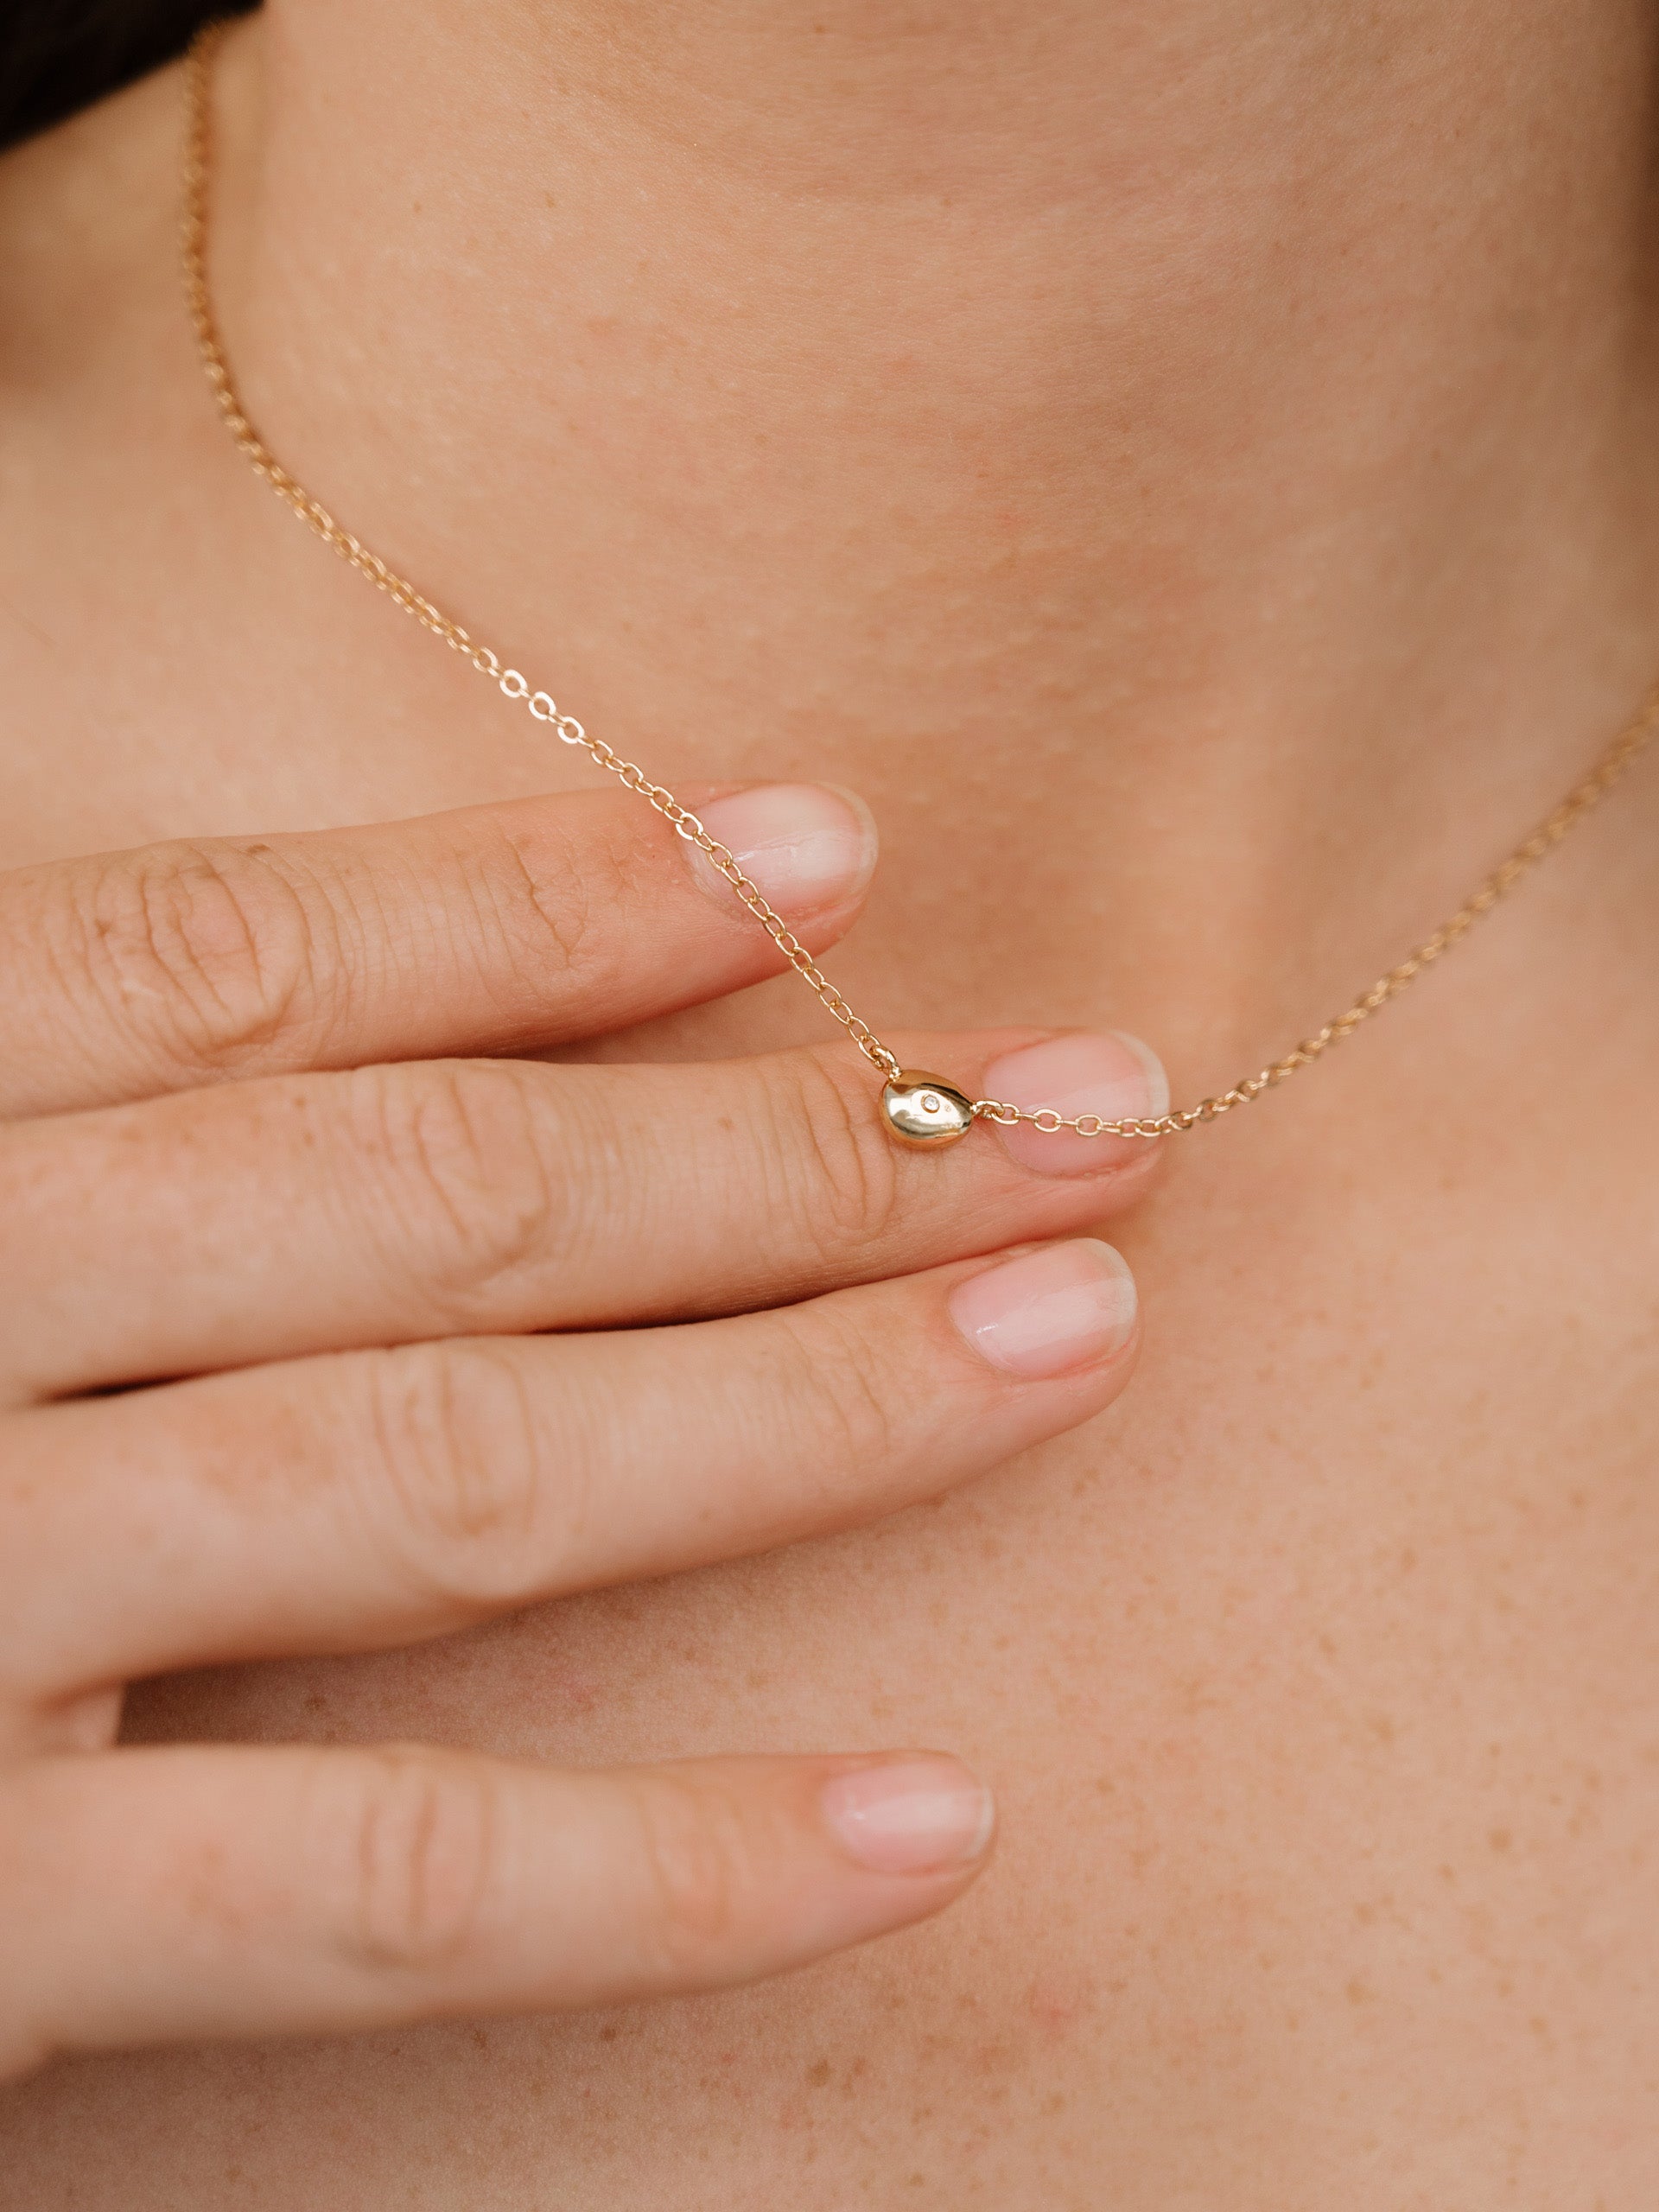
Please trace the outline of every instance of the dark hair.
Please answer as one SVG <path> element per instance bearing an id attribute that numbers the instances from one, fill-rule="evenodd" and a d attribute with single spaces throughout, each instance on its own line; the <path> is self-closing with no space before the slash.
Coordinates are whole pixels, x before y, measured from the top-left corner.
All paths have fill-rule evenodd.
<path id="1" fill-rule="evenodd" d="M 213 16 L 237 12 L 248 0 L 0 0 L 0 147 L 27 137 L 132 80 L 181 52 L 197 29 Z"/>

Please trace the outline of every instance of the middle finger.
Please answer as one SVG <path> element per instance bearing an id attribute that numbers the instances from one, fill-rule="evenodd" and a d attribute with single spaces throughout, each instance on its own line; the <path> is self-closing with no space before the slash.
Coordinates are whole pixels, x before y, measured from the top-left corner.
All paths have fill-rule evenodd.
<path id="1" fill-rule="evenodd" d="M 1084 1139 L 985 1126 L 943 1154 L 894 1147 L 875 1116 L 877 1076 L 847 1047 L 709 1065 L 555 1067 L 514 1062 L 423 1063 L 260 1081 L 0 1130 L 0 1278 L 9 1287 L 0 1349 L 0 1393 L 16 1402 L 328 1351 L 433 1338 L 692 1319 L 792 1300 L 1099 1223 L 1141 1191 L 1156 1147 L 1141 1140 Z M 1159 1112 L 1167 1099 L 1155 1060 L 1131 1039 L 1021 1032 L 973 1039 L 906 1039 L 906 1057 L 1012 1101 L 1115 1118 Z"/>

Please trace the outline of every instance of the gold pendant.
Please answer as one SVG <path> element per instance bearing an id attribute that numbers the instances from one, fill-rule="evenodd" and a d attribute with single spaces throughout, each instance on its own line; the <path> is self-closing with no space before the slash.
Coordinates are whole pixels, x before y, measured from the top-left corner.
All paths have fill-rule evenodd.
<path id="1" fill-rule="evenodd" d="M 972 1102 L 958 1089 L 926 1071 L 898 1070 L 885 1085 L 881 1098 L 882 1113 L 890 1134 L 901 1144 L 930 1149 L 953 1144 L 967 1134 L 975 1119 Z"/>

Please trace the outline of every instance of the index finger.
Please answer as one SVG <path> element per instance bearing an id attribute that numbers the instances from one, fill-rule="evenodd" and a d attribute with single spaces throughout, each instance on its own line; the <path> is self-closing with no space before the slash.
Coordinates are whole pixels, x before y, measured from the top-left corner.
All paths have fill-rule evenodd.
<path id="1" fill-rule="evenodd" d="M 785 964 L 772 940 L 685 838 L 635 797 L 606 791 L 483 806 L 395 823 L 311 834 L 173 842 L 123 853 L 43 864 L 0 875 L 0 1118 L 79 1110 L 244 1077 L 465 1053 L 510 1054 L 625 1027 L 761 980 Z M 758 785 L 705 801 L 700 817 L 811 950 L 830 944 L 851 921 L 874 866 L 876 834 L 868 811 L 849 794 L 815 785 Z"/>

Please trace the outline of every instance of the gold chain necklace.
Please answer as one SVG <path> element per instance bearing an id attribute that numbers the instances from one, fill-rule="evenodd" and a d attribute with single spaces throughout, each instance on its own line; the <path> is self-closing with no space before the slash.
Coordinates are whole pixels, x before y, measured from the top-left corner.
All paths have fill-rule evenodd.
<path id="1" fill-rule="evenodd" d="M 1535 830 L 1484 878 L 1452 915 L 1344 1010 L 1270 1064 L 1218 1095 L 1154 1117 L 1110 1119 L 970 1097 L 949 1082 L 922 1071 L 905 1069 L 822 970 L 724 845 L 670 791 L 557 707 L 550 696 L 499 658 L 347 531 L 270 453 L 245 414 L 227 364 L 213 315 L 207 264 L 213 61 L 224 24 L 200 31 L 188 54 L 181 240 L 186 296 L 204 368 L 227 431 L 257 474 L 334 550 L 512 699 L 639 796 L 707 856 L 828 1012 L 885 1078 L 880 1107 L 887 1129 L 900 1142 L 932 1148 L 957 1141 L 978 1119 L 1091 1136 L 1161 1137 L 1211 1122 L 1269 1090 L 1344 1040 L 1456 944 L 1602 799 L 1649 742 L 1659 723 L 1659 682 L 1592 766 Z"/>

